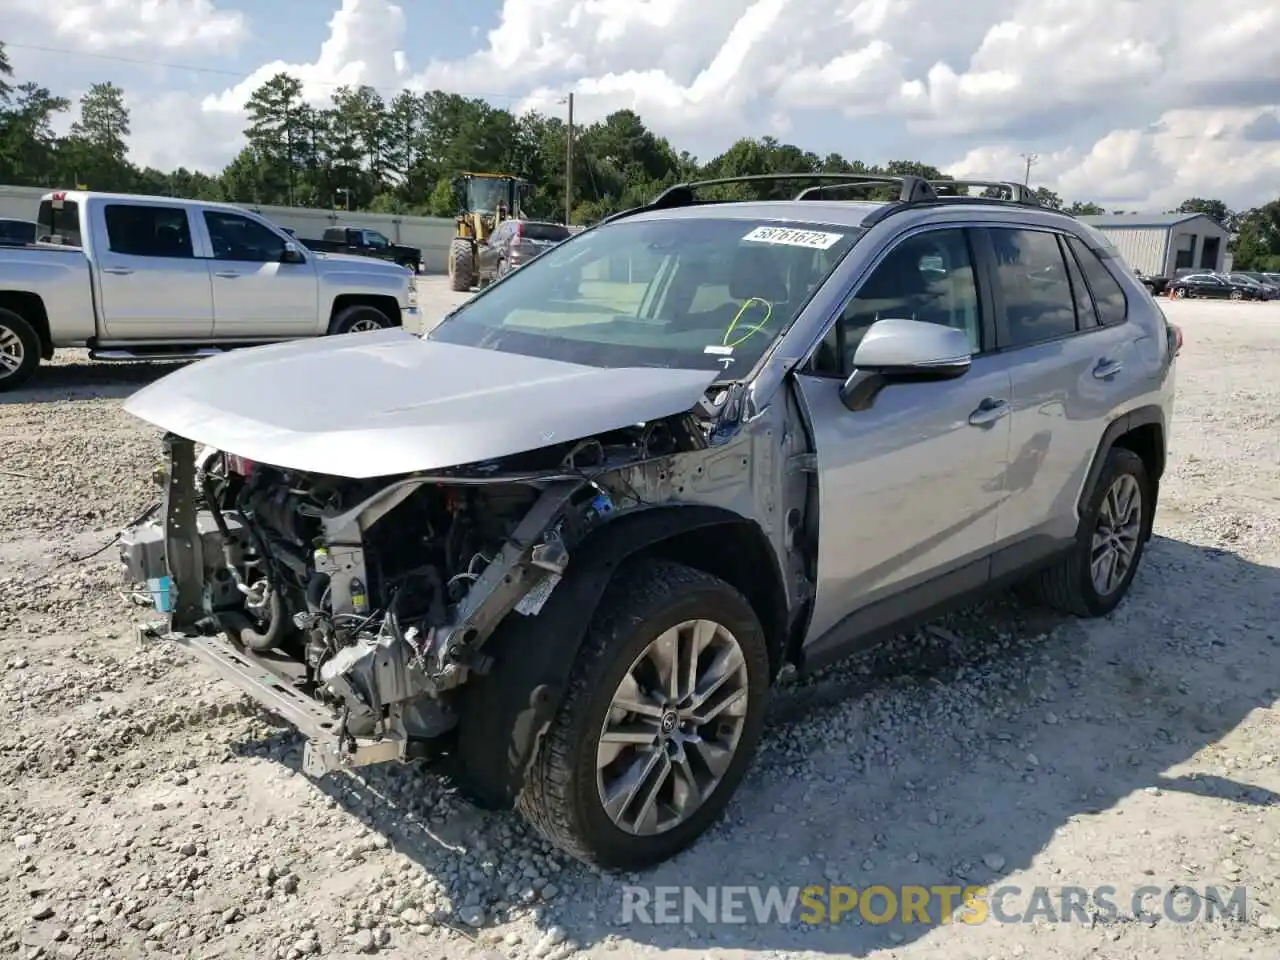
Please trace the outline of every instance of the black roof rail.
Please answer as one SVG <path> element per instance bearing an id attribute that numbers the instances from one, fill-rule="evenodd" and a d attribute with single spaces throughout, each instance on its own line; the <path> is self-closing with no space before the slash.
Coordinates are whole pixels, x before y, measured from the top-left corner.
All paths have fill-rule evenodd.
<path id="1" fill-rule="evenodd" d="M 851 173 L 819 173 L 784 173 L 745 175 L 687 182 L 674 185 L 666 190 L 647 205 L 646 209 L 662 209 L 692 205 L 695 201 L 694 191 L 705 187 L 743 183 L 772 183 L 799 180 L 822 180 L 850 186 L 863 186 L 882 183 L 899 185 L 900 189 L 899 199 L 905 201 L 918 201 L 933 198 L 933 192 L 924 178 L 909 175 L 899 176 L 886 176 Z"/>
<path id="2" fill-rule="evenodd" d="M 935 188 L 977 187 L 992 188 L 1009 192 L 1008 201 L 1016 203 L 1040 206 L 1036 192 L 1026 185 L 1011 181 L 998 181 L 974 179 L 956 179 L 954 180 L 940 180 L 928 181 L 931 187 Z"/>
<path id="3" fill-rule="evenodd" d="M 829 192 L 861 187 L 894 184 L 901 186 L 897 202 L 920 202 L 935 199 L 936 194 L 928 180 L 912 175 L 892 175 L 850 174 L 840 175 L 842 179 L 834 184 L 820 184 L 808 187 L 798 193 L 793 199 L 798 201 L 824 198 Z M 853 179 L 845 180 L 846 176 Z"/>

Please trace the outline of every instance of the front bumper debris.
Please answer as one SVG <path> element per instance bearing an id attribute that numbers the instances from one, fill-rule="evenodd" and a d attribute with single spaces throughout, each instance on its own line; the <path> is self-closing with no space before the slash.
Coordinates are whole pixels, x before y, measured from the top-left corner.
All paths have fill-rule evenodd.
<path id="1" fill-rule="evenodd" d="M 160 641 L 172 643 L 234 685 L 262 706 L 296 728 L 307 738 L 303 755 L 303 773 L 318 778 L 330 772 L 406 758 L 405 742 L 392 734 L 375 739 L 355 737 L 343 733 L 341 720 L 333 711 L 295 687 L 293 679 L 285 669 L 268 658 L 238 650 L 221 636 L 205 636 L 165 630 L 163 623 L 138 626 L 138 639 L 141 644 Z"/>

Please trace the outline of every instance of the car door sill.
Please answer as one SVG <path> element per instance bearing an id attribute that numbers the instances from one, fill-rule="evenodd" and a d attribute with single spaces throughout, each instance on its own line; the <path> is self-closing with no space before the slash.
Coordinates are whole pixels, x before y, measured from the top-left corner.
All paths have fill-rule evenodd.
<path id="1" fill-rule="evenodd" d="M 966 607 L 1054 563 L 1075 545 L 1074 539 L 1063 540 L 1046 535 L 1034 535 L 967 563 L 953 570 L 866 605 L 851 613 L 824 634 L 806 644 L 802 650 L 801 675 L 808 675 L 863 650 L 872 647 L 897 634 L 949 612 Z"/>

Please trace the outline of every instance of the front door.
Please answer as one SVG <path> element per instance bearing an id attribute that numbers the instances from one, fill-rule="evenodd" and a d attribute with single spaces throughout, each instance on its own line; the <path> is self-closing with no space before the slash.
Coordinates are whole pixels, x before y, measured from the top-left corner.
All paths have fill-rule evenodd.
<path id="1" fill-rule="evenodd" d="M 987 581 L 1008 455 L 1010 380 L 1006 359 L 983 351 L 991 342 L 991 324 L 982 305 L 970 240 L 965 229 L 955 228 L 918 232 L 894 246 L 850 299 L 805 373 L 796 377 L 814 434 L 819 475 L 820 527 L 817 592 L 809 636 L 817 638 L 858 610 L 869 626 L 889 608 L 876 602 L 933 581 L 941 592 L 980 587 Z M 973 350 L 972 368 L 955 380 L 891 385 L 881 392 L 869 409 L 851 413 L 838 397 L 862 335 L 877 319 L 913 318 L 955 326 L 968 334 Z"/>
<path id="2" fill-rule="evenodd" d="M 304 249 L 305 263 L 282 263 L 287 239 L 249 217 L 225 211 L 204 211 L 203 216 L 214 258 L 210 261 L 214 311 L 214 334 L 217 339 L 265 339 L 309 336 L 324 332 L 319 312 L 317 275 L 314 260 Z"/>
<path id="3" fill-rule="evenodd" d="M 213 302 L 207 262 L 195 256 L 192 225 L 187 207 L 111 201 L 103 206 L 102 226 L 95 231 L 93 252 L 99 281 L 99 306 L 106 340 L 161 341 L 208 339 L 213 329 Z"/>

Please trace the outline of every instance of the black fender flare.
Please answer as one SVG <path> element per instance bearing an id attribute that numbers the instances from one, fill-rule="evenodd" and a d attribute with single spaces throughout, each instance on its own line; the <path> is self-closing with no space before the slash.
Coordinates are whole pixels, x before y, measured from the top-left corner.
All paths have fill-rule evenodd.
<path id="1" fill-rule="evenodd" d="M 458 715 L 457 767 L 472 798 L 486 807 L 504 809 L 514 804 L 543 735 L 560 706 L 579 649 L 602 596 L 619 567 L 640 552 L 678 535 L 719 525 L 743 523 L 746 518 L 732 511 L 704 505 L 665 505 L 635 510 L 605 523 L 572 549 L 568 568 L 539 613 L 531 617 L 512 611 L 484 645 L 484 654 L 492 659 L 487 673 L 472 676 L 459 692 Z"/>
<path id="2" fill-rule="evenodd" d="M 1108 454 L 1119 438 L 1142 426 L 1155 425 L 1160 428 L 1162 438 L 1168 435 L 1164 411 L 1157 405 L 1145 405 L 1123 414 L 1108 425 L 1102 436 L 1077 501 L 1077 512 L 1082 515 L 1103 468 Z M 1161 448 L 1159 468 L 1153 481 L 1157 482 L 1164 467 L 1165 450 Z"/>

